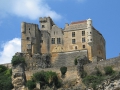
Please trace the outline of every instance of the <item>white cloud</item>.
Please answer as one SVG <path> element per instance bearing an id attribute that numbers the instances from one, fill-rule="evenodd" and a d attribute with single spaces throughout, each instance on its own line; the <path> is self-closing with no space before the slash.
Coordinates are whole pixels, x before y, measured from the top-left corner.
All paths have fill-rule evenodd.
<path id="1" fill-rule="evenodd" d="M 51 9 L 45 1 L 46 0 L 0 0 L 0 10 L 5 13 L 10 14 L 8 13 L 13 14 L 14 14 L 21 17 L 25 17 L 29 18 L 33 20 L 38 19 L 40 17 L 49 16 L 56 20 L 56 19 L 60 19 L 61 17 L 61 15 L 60 15 L 54 11 L 52 10 Z"/>
<path id="2" fill-rule="evenodd" d="M 1 48 L 4 50 L 0 51 L 0 64 L 9 63 L 10 63 L 13 55 L 15 55 L 16 52 L 20 52 L 21 50 L 21 39 L 19 38 L 15 38 L 3 44 Z"/>

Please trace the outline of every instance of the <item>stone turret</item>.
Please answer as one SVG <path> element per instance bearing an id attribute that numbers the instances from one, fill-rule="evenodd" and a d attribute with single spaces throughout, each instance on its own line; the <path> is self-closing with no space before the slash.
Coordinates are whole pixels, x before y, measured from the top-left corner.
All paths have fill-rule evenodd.
<path id="1" fill-rule="evenodd" d="M 87 41 L 90 46 L 92 46 L 93 42 L 93 37 L 92 33 L 93 35 L 92 25 L 92 21 L 89 17 L 89 19 L 87 19 L 87 33 L 88 37 L 87 35 Z"/>

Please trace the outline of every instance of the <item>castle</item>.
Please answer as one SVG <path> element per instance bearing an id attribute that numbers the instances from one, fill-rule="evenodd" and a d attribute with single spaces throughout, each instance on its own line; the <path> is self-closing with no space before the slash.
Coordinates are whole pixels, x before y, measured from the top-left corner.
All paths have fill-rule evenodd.
<path id="1" fill-rule="evenodd" d="M 50 54 L 51 56 L 51 61 L 55 66 L 55 64 L 60 65 L 60 63 L 61 62 L 64 62 L 65 66 L 67 64 L 72 66 L 75 58 L 81 55 L 85 55 L 90 61 L 94 61 L 96 60 L 98 61 L 102 59 L 105 60 L 106 58 L 105 40 L 101 33 L 93 27 L 91 18 L 83 21 L 72 22 L 71 24 L 65 24 L 65 28 L 63 29 L 59 28 L 53 21 L 50 17 L 46 17 L 42 18 L 42 16 L 39 20 L 40 24 L 40 29 L 39 26 L 36 24 L 29 23 L 23 22 L 21 24 L 21 44 L 22 42 L 21 48 L 21 52 L 27 54 L 28 54 L 32 57 L 33 55 L 38 53 L 43 55 L 46 54 Z M 61 64 L 64 64 L 62 63 Z"/>

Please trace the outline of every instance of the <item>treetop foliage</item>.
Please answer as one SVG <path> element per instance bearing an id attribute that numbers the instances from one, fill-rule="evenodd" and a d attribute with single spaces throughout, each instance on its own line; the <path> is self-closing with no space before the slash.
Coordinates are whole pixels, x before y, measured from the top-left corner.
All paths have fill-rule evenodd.
<path id="1" fill-rule="evenodd" d="M 25 59 L 23 57 L 19 56 L 13 56 L 11 62 L 13 66 L 21 63 L 25 64 Z"/>

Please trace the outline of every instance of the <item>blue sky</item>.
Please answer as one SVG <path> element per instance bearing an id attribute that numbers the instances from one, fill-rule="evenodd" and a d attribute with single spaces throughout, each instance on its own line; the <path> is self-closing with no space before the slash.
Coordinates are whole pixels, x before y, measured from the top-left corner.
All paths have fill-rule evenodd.
<path id="1" fill-rule="evenodd" d="M 120 23 L 120 0 L 0 0 L 0 63 L 8 63 L 12 60 L 11 59 L 15 52 L 20 52 L 21 42 L 20 40 L 21 36 L 21 30 L 20 25 L 22 21 L 39 24 L 39 17 L 43 17 L 48 16 L 52 17 L 54 21 L 59 27 L 64 28 L 65 24 L 66 23 L 70 23 L 73 21 L 85 20 L 89 18 L 91 18 L 93 22 L 93 26 L 99 31 L 101 32 L 104 37 L 106 41 L 106 57 L 109 58 L 115 57 L 119 55 L 120 51 L 120 47 L 119 49 L 120 43 L 120 39 L 119 41 L 120 35 L 120 27 L 119 29 Z"/>

